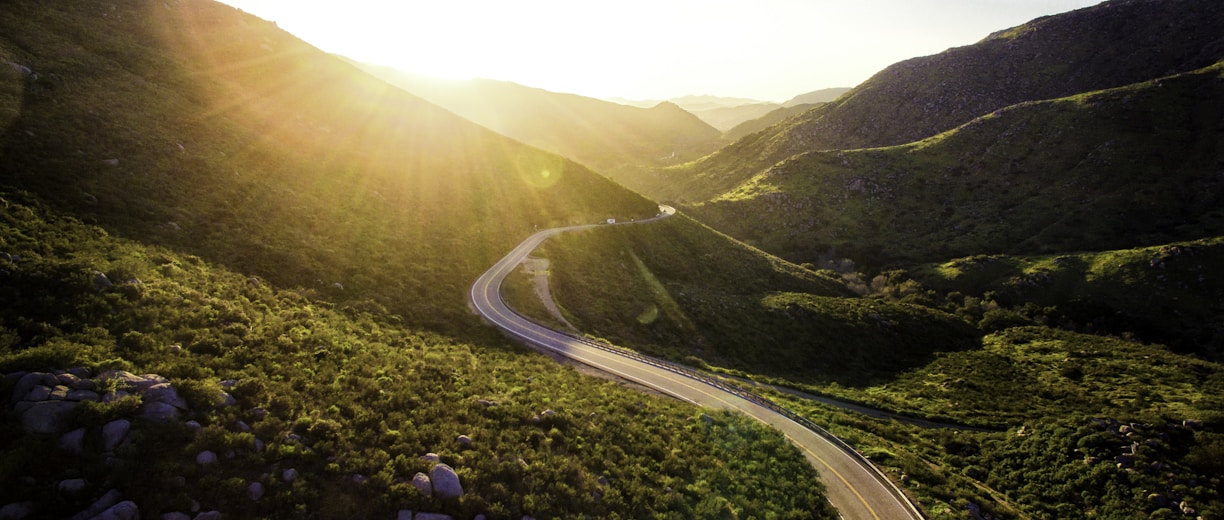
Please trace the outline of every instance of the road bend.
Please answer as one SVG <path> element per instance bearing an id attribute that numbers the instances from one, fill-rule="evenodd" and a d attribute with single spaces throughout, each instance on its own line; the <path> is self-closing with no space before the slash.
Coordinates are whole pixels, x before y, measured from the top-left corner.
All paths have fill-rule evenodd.
<path id="1" fill-rule="evenodd" d="M 532 251 L 548 238 L 561 233 L 605 226 L 614 224 L 594 224 L 548 229 L 534 233 L 483 274 L 472 287 L 470 297 L 474 308 L 487 320 L 507 334 L 537 348 L 556 353 L 601 370 L 650 387 L 685 401 L 713 409 L 738 411 L 776 428 L 798 446 L 818 472 L 826 488 L 827 497 L 843 518 L 873 520 L 922 519 L 921 514 L 902 492 L 873 465 L 843 442 L 812 424 L 800 424 L 804 419 L 750 393 L 736 390 L 688 369 L 633 353 L 598 344 L 590 340 L 545 327 L 514 312 L 503 301 L 500 291 L 501 284 Z M 623 224 L 641 224 L 672 216 L 674 209 L 662 205 L 658 217 Z"/>

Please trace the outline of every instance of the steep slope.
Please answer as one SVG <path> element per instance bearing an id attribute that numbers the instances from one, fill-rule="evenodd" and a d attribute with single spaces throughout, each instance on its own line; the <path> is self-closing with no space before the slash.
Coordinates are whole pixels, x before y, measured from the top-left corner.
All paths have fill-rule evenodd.
<path id="1" fill-rule="evenodd" d="M 339 301 L 371 301 L 416 322 L 450 329 L 464 313 L 464 289 L 483 269 L 536 226 L 655 214 L 655 205 L 575 163 L 504 138 L 367 75 L 266 23 L 225 6 L 199 2 L 168 3 L 131 1 L 110 5 L 10 2 L 0 15 L 0 44 L 6 60 L 30 69 L 29 76 L 5 66 L 4 132 L 0 139 L 2 183 L 39 194 L 61 210 L 126 236 L 163 243 L 281 285 L 308 287 Z"/>
<path id="2" fill-rule="evenodd" d="M 724 138 L 729 141 L 737 141 L 751 134 L 761 131 L 778 124 L 792 117 L 796 116 L 823 105 L 825 103 L 814 103 L 812 104 L 799 104 L 779 107 L 755 119 L 749 120 L 736 125 L 724 133 Z"/>
<path id="3" fill-rule="evenodd" d="M 1021 104 L 972 121 L 957 129 L 912 144 L 878 149 L 810 152 L 785 161 L 720 198 L 694 208 L 693 213 L 713 226 L 794 261 L 814 262 L 844 256 L 875 266 L 901 262 L 920 262 L 997 252 L 1020 254 L 1128 248 L 1224 234 L 1224 126 L 1224 66 L 1224 62 L 1202 70 L 1120 88 L 1049 101 Z"/>
<path id="4" fill-rule="evenodd" d="M 768 394 L 844 437 L 888 473 L 905 475 L 900 485 L 938 519 L 977 509 L 1001 518 L 1047 517 L 1072 518 L 1170 516 L 1183 501 L 1198 512 L 1220 512 L 1224 499 L 1215 487 L 1189 485 L 1215 478 L 1224 446 L 1224 416 L 1221 412 L 1224 365 L 1135 340 L 1157 325 L 1168 331 L 1190 324 L 1194 340 L 1219 341 L 1220 284 L 1211 273 L 1220 256 L 1220 238 L 1142 250 L 1039 258 L 973 257 L 935 267 L 939 272 L 922 274 L 926 287 L 896 270 L 854 285 L 861 299 L 820 282 L 833 272 L 801 269 L 719 236 L 693 232 L 702 225 L 680 215 L 658 225 L 600 229 L 550 242 L 540 254 L 547 257 L 554 294 L 567 319 L 588 333 L 697 366 L 712 365 L 721 371 L 910 415 L 985 427 L 982 431 L 938 429 L 870 419 L 785 392 Z M 511 293 L 516 305 L 535 298 L 522 279 Z"/>
<path id="5" fill-rule="evenodd" d="M 850 88 L 839 87 L 837 88 L 830 88 L 822 89 L 798 95 L 783 103 L 782 107 L 792 107 L 798 105 L 812 104 L 832 102 L 847 92 L 851 90 Z"/>
<path id="6" fill-rule="evenodd" d="M 362 65 L 364 69 L 387 81 L 497 132 L 528 144 L 568 157 L 632 186 L 633 171 L 677 164 L 711 152 L 721 145 L 719 131 L 671 103 L 662 103 L 650 108 L 632 107 L 571 94 L 561 94 L 508 82 L 488 80 L 443 80 L 411 75 L 391 68 Z"/>
<path id="7" fill-rule="evenodd" d="M 621 517 L 708 518 L 728 509 L 759 517 L 833 518 L 814 469 L 782 435 L 741 416 L 711 412 L 701 422 L 694 407 L 584 376 L 545 357 L 514 349 L 492 334 L 470 343 L 405 325 L 393 315 L 352 306 L 334 307 L 305 291 L 275 287 L 192 256 L 116 237 L 71 217 L 59 216 L 25 194 L 0 194 L 0 409 L 0 498 L 5 517 L 71 518 L 102 497 L 117 496 L 138 506 L 141 518 L 160 518 L 171 512 L 218 511 L 228 518 L 395 518 L 399 510 L 501 518 Z M 38 388 L 18 383 L 64 368 L 97 384 L 84 391 L 71 375 L 56 379 L 79 387 L 70 395 L 34 406 L 73 406 L 71 415 L 44 423 L 43 435 L 25 433 Z M 96 396 L 131 387 L 102 375 L 113 369 L 164 377 L 160 395 L 178 402 L 168 418 L 145 413 L 154 393 L 112 392 L 104 403 Z M 457 499 L 423 493 L 412 483 L 434 467 L 426 453 L 455 470 L 464 492 Z M 201 453 L 217 453 L 215 463 L 198 463 Z M 708 484 L 665 489 L 680 480 Z"/>
<path id="8" fill-rule="evenodd" d="M 935 352 L 972 348 L 976 340 L 972 329 L 948 314 L 916 307 L 859 299 L 837 279 L 786 262 L 723 236 L 682 215 L 648 227 L 634 226 L 559 237 L 545 244 L 538 253 L 549 259 L 552 289 L 569 322 L 589 333 L 657 355 L 702 366 L 707 364 L 804 381 L 832 381 L 857 386 L 929 362 Z M 533 294 L 520 285 L 514 305 L 528 308 Z"/>
<path id="9" fill-rule="evenodd" d="M 655 214 L 657 206 L 572 162 L 499 136 L 366 75 L 231 7 L 199 0 L 89 2 L 15 0 L 0 9 L 0 369 L 0 516 L 34 518 L 97 517 L 90 504 L 122 502 L 102 517 L 169 517 L 202 510 L 233 518 L 391 518 L 409 511 L 488 517 L 711 518 L 733 512 L 753 517 L 832 518 L 811 465 L 783 436 L 740 417 L 711 412 L 701 418 L 692 406 L 588 379 L 548 358 L 518 350 L 465 312 L 464 295 L 475 276 L 536 226 Z M 417 489 L 437 461 L 449 466 L 428 484 L 431 494 Z M 442 496 L 446 481 L 463 487 L 459 497 Z"/>
<path id="10" fill-rule="evenodd" d="M 1059 98 L 1078 93 L 1110 88 L 1204 67 L 1224 56 L 1224 13 L 1213 0 L 1118 0 L 1064 14 L 1042 18 L 992 35 L 973 45 L 951 49 L 936 55 L 908 60 L 892 65 L 829 105 L 765 132 L 742 139 L 705 158 L 663 175 L 645 193 L 656 197 L 695 201 L 711 199 L 790 156 L 809 151 L 898 145 L 935 135 L 998 109 L 1026 101 Z"/>
<path id="11" fill-rule="evenodd" d="M 912 271 L 912 275 L 925 286 L 946 293 L 954 292 L 980 298 L 989 296 L 1001 305 L 1023 309 L 1041 322 L 1123 336 L 1132 336 L 1143 341 L 1164 344 L 1178 351 L 1195 353 L 1209 359 L 1224 359 L 1224 279 L 1211 275 L 1212 266 L 1224 265 L 1224 236 L 1206 239 L 1134 249 L 1027 257 L 981 255 L 926 265 Z"/>

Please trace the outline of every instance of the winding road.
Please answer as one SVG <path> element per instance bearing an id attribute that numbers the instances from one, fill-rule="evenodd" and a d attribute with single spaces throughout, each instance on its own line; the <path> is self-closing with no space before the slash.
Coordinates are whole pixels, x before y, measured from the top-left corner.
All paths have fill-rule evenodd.
<path id="1" fill-rule="evenodd" d="M 596 224 L 547 229 L 531 235 L 477 279 L 470 291 L 470 299 L 476 311 L 502 331 L 536 348 L 552 352 L 698 405 L 714 409 L 736 410 L 776 428 L 801 449 L 819 473 L 829 500 L 844 518 L 876 520 L 922 519 L 920 512 L 878 469 L 847 445 L 805 419 L 778 407 L 767 400 L 724 384 L 691 369 L 598 343 L 591 340 L 542 326 L 512 311 L 501 298 L 500 285 L 533 250 L 550 237 L 561 233 L 601 227 L 610 224 Z M 660 206 L 661 213 L 653 218 L 613 225 L 642 224 L 669 217 L 676 211 L 671 207 Z"/>

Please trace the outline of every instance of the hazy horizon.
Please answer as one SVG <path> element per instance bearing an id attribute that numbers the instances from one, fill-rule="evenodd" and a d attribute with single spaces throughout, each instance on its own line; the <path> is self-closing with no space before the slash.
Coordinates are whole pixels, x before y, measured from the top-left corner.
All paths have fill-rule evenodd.
<path id="1" fill-rule="evenodd" d="M 496 79 L 554 91 L 600 98 L 663 99 L 702 94 L 781 102 L 799 94 L 824 88 L 853 87 L 891 63 L 977 42 L 989 34 L 1044 16 L 1093 5 L 1101 0 L 873 0 L 855 3 L 804 0 L 716 1 L 679 0 L 660 2 L 637 0 L 598 4 L 543 0 L 510 3 L 481 0 L 394 3 L 360 0 L 342 3 L 316 0 L 223 0 L 235 7 L 272 21 L 323 50 L 373 64 L 393 66 L 409 72 L 439 77 Z"/>

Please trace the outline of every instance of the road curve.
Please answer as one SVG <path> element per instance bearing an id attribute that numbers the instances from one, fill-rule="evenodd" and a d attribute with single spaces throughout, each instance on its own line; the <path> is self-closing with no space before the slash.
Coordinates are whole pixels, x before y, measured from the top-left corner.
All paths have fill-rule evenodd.
<path id="1" fill-rule="evenodd" d="M 534 347 L 550 351 L 698 405 L 715 409 L 736 410 L 776 428 L 800 448 L 816 469 L 826 487 L 827 497 L 843 518 L 871 520 L 922 519 L 921 515 L 896 487 L 873 466 L 843 443 L 825 432 L 828 437 L 817 434 L 818 426 L 800 424 L 803 419 L 751 394 L 728 387 L 688 369 L 633 353 L 626 352 L 569 334 L 544 327 L 512 311 L 501 298 L 500 289 L 502 283 L 531 252 L 549 237 L 566 232 L 601 227 L 609 224 L 597 224 L 548 229 L 531 235 L 477 279 L 470 291 L 470 300 L 477 312 L 504 332 Z M 622 224 L 640 224 L 672 216 L 674 209 L 660 205 L 660 214 L 653 218 Z"/>

